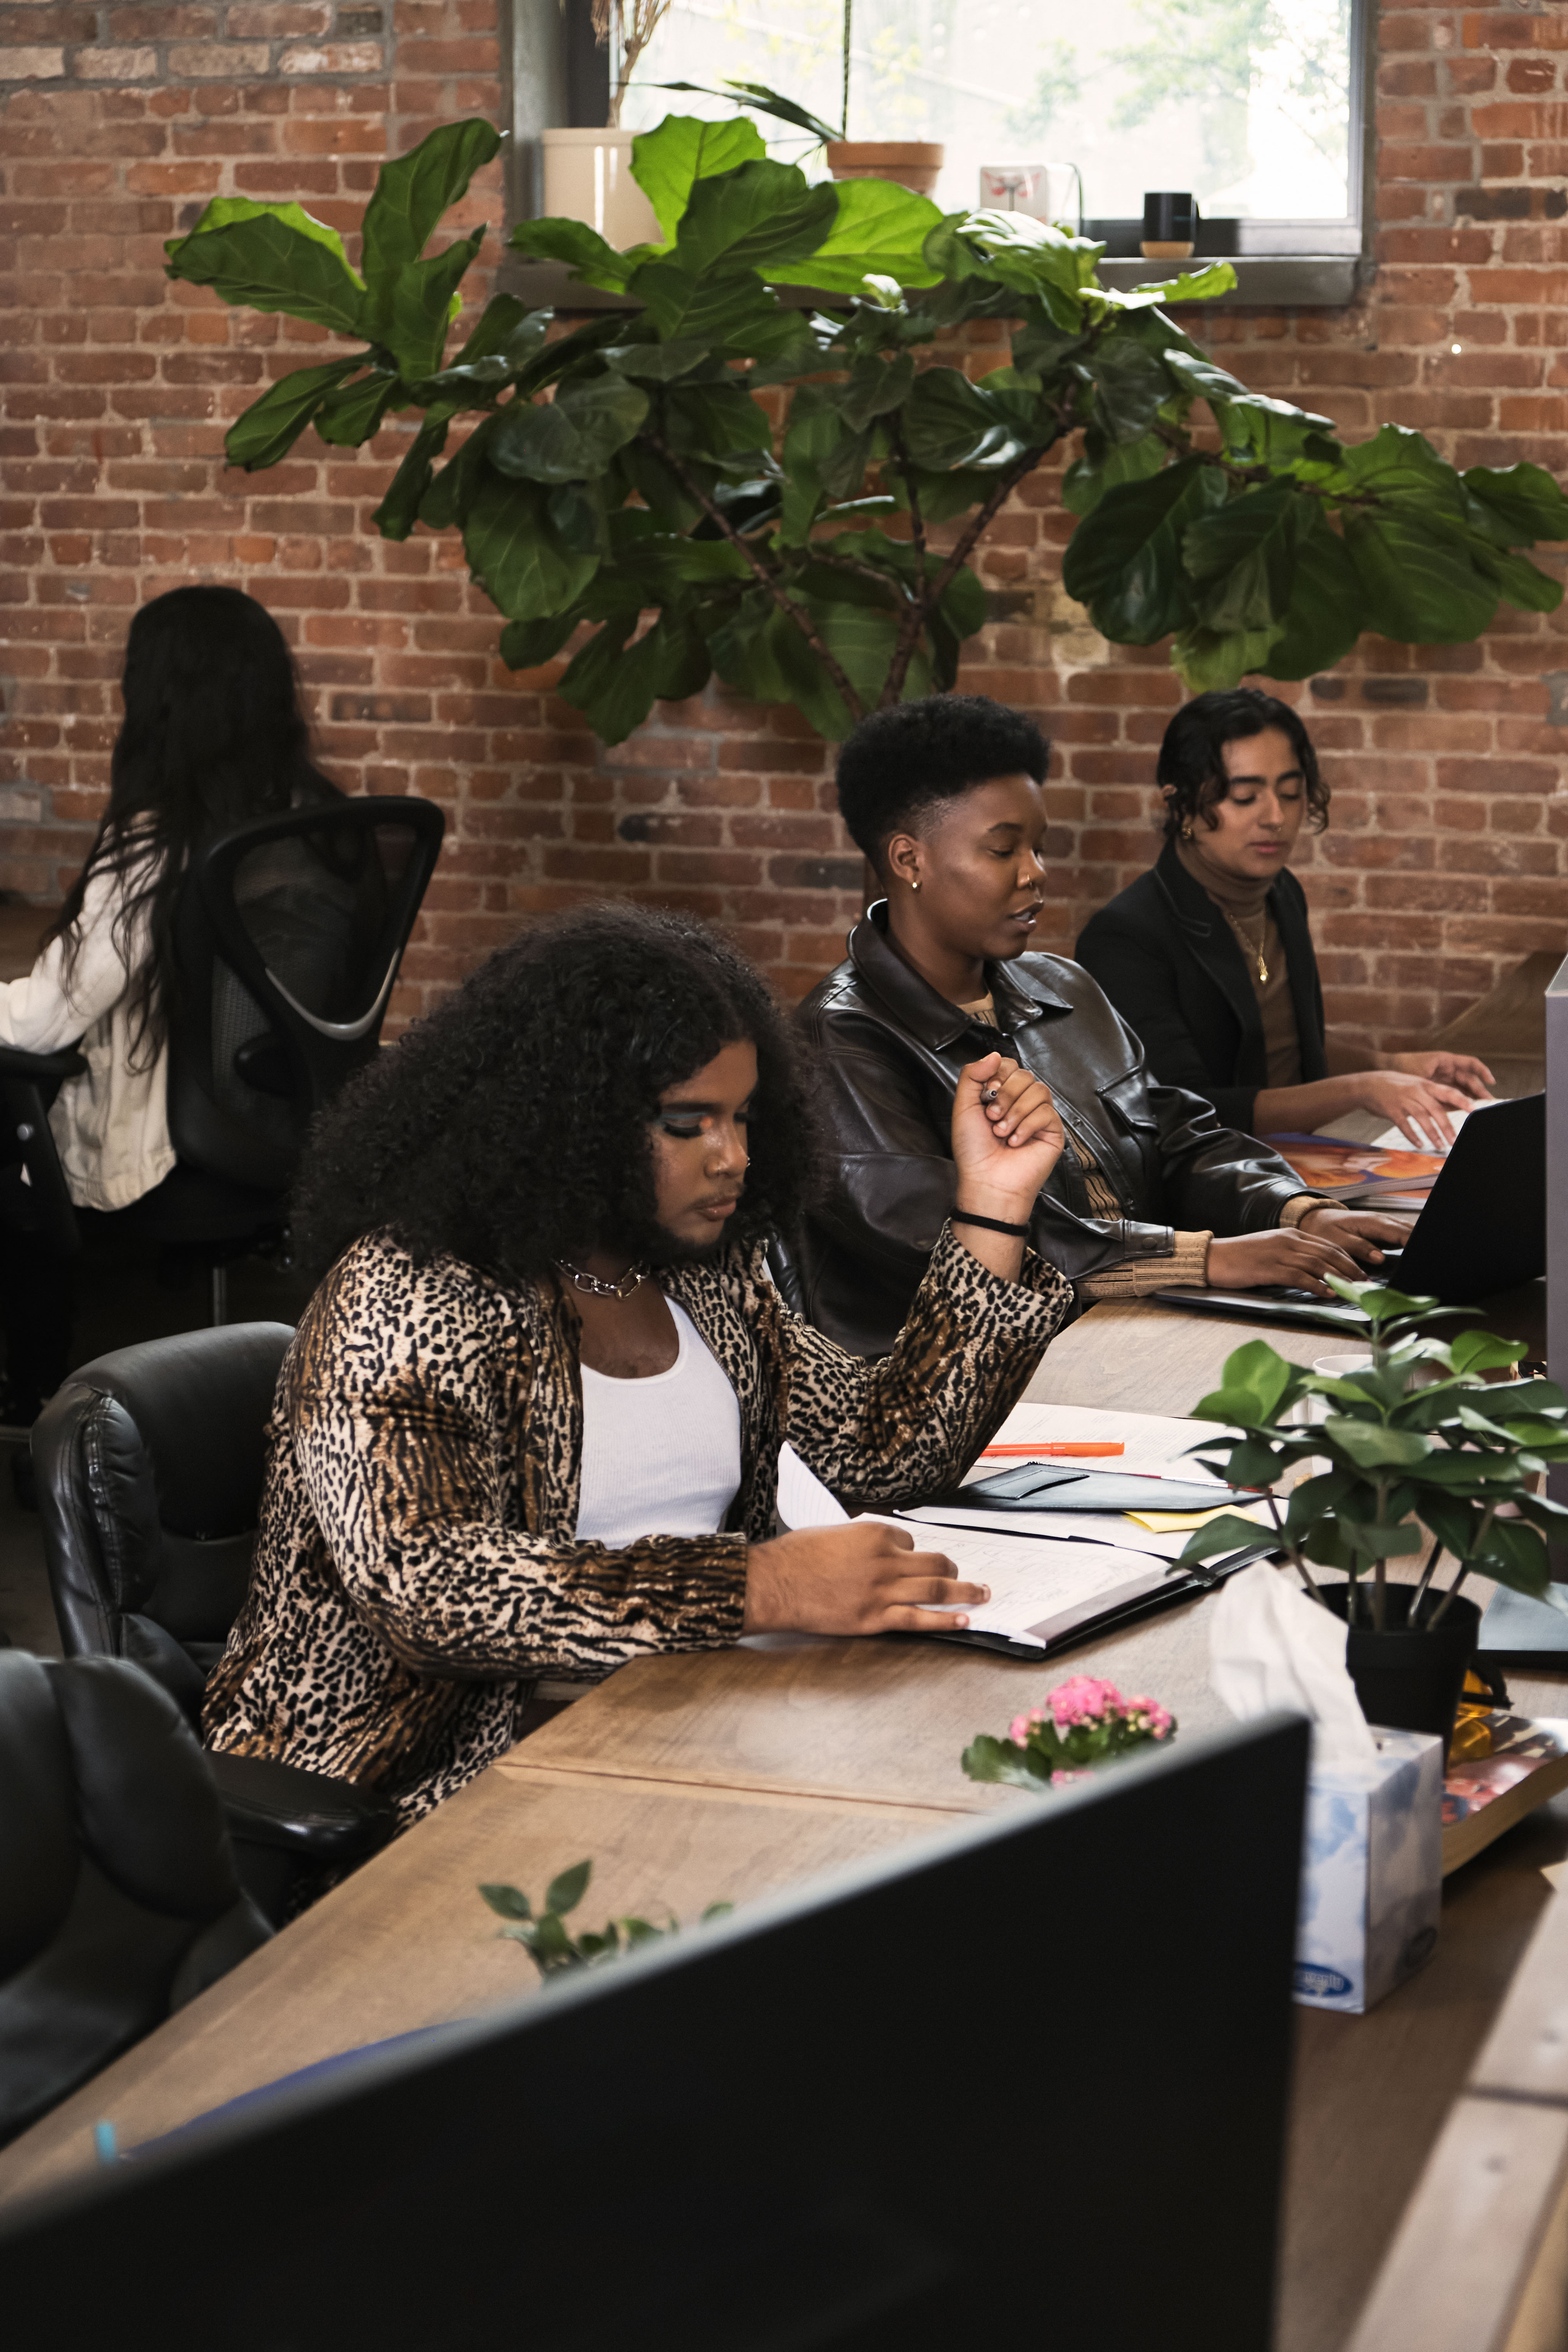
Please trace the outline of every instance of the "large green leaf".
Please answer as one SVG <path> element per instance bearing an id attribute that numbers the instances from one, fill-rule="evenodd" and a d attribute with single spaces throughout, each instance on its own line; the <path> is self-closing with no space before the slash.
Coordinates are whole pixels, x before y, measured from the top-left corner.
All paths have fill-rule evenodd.
<path id="1" fill-rule="evenodd" d="M 737 384 L 679 382 L 670 387 L 661 403 L 661 418 L 669 447 L 679 456 L 709 460 L 721 466 L 736 463 L 754 471 L 763 455 L 770 451 L 772 430 L 765 410 Z"/>
<path id="2" fill-rule="evenodd" d="M 550 309 L 530 310 L 515 297 L 504 294 L 492 297 L 476 327 L 448 366 L 410 387 L 417 400 L 433 405 L 449 400 L 458 406 L 487 405 L 499 389 L 527 373 L 543 352 L 554 313 Z"/>
<path id="3" fill-rule="evenodd" d="M 432 411 L 425 420 L 394 477 L 386 493 L 372 518 L 383 537 L 396 541 L 406 540 L 418 516 L 421 502 L 432 482 L 434 461 L 444 446 L 449 425 L 449 413 L 444 409 Z"/>
<path id="4" fill-rule="evenodd" d="M 836 189 L 837 213 L 822 240 L 804 258 L 759 264 L 772 283 L 805 285 L 830 292 L 858 293 L 868 275 L 884 275 L 909 288 L 938 284 L 942 274 L 924 257 L 925 240 L 942 217 L 939 207 L 929 199 L 889 182 L 869 179 L 841 183 Z"/>
<path id="5" fill-rule="evenodd" d="M 464 544 L 472 572 L 501 613 L 510 619 L 533 620 L 555 615 L 580 597 L 598 568 L 599 557 L 565 549 L 550 521 L 545 488 L 532 480 L 514 480 L 489 472 L 483 494 L 471 505 L 464 530 Z"/>
<path id="6" fill-rule="evenodd" d="M 858 362 L 839 396 L 839 406 L 847 425 L 858 433 L 875 418 L 898 408 L 907 397 L 914 381 L 914 361 L 911 353 L 905 352 L 886 362 L 879 357 L 870 357 Z"/>
<path id="7" fill-rule="evenodd" d="M 672 115 L 632 142 L 632 174 L 650 201 L 667 243 L 674 241 L 696 182 L 733 170 L 745 162 L 766 160 L 766 145 L 752 121 L 742 116 L 724 122 Z"/>
<path id="8" fill-rule="evenodd" d="M 574 659 L 557 688 L 563 698 L 590 716 L 602 741 L 619 743 L 647 719 L 656 698 L 682 698 L 701 688 L 710 667 L 700 642 L 694 667 L 692 630 L 681 616 L 664 612 L 644 635 L 627 645 L 630 621 L 607 624 Z"/>
<path id="9" fill-rule="evenodd" d="M 1179 630 L 1172 639 L 1171 662 L 1187 690 L 1194 694 L 1233 689 L 1248 673 L 1272 673 L 1275 647 L 1282 632 L 1282 625 L 1271 624 L 1254 630 L 1221 632 L 1196 624 Z"/>
<path id="10" fill-rule="evenodd" d="M 468 238 L 457 240 L 440 253 L 405 267 L 377 298 L 377 326 L 397 360 L 405 381 L 412 383 L 432 375 L 440 366 L 447 335 L 461 305 L 457 288 L 480 249 L 485 233 L 482 226 Z"/>
<path id="11" fill-rule="evenodd" d="M 584 223 L 552 216 L 518 222 L 508 239 L 512 249 L 536 258 L 565 262 L 584 283 L 607 290 L 624 291 L 643 248 L 633 248 L 625 257 Z"/>
<path id="12" fill-rule="evenodd" d="M 960 467 L 994 469 L 1016 463 L 1030 445 L 1013 415 L 996 396 L 988 394 L 955 368 L 930 368 L 918 375 L 902 413 L 903 436 L 914 464 L 939 471 Z"/>
<path id="13" fill-rule="evenodd" d="M 1386 423 L 1370 441 L 1345 447 L 1342 461 L 1343 476 L 1357 493 L 1415 500 L 1425 506 L 1436 500 L 1461 512 L 1459 480 L 1454 470 L 1416 430 Z"/>
<path id="14" fill-rule="evenodd" d="M 491 416 L 474 428 L 452 459 L 435 477 L 420 499 L 418 517 L 428 528 L 442 529 L 465 523 L 471 508 L 489 477 L 485 452 L 498 419 Z"/>
<path id="15" fill-rule="evenodd" d="M 1109 442 L 1115 444 L 1137 443 L 1148 431 L 1171 392 L 1170 378 L 1162 362 L 1137 341 L 1111 337 L 1094 348 L 1082 361 L 1082 368 L 1095 387 L 1095 418 Z"/>
<path id="16" fill-rule="evenodd" d="M 1109 443 L 1103 434 L 1092 426 L 1085 436 L 1083 454 L 1068 467 L 1061 488 L 1062 504 L 1079 517 L 1091 513 L 1105 491 L 1121 484 L 1143 480 L 1162 469 L 1171 453 L 1152 433 L 1121 446 Z"/>
<path id="17" fill-rule="evenodd" d="M 563 386 L 552 403 L 512 403 L 500 415 L 489 446 L 489 463 L 502 474 L 555 485 L 600 475 L 613 454 L 632 438 L 648 412 L 648 394 L 640 387 L 613 373 Z"/>
<path id="18" fill-rule="evenodd" d="M 1190 456 L 1148 479 L 1110 488 L 1076 531 L 1064 558 L 1063 583 L 1068 593 L 1089 608 L 1094 625 L 1115 642 L 1148 645 L 1193 618 L 1192 583 L 1182 563 L 1182 548 L 1187 529 L 1225 499 L 1224 476 L 1198 457 Z"/>
<path id="19" fill-rule="evenodd" d="M 571 608 L 539 620 L 509 622 L 500 633 L 500 648 L 502 660 L 511 669 L 535 668 L 552 658 L 561 649 L 578 625 L 578 611 Z"/>
<path id="20" fill-rule="evenodd" d="M 1307 513 L 1299 529 L 1283 634 L 1268 654 L 1272 676 L 1283 679 L 1305 678 L 1331 668 L 1352 647 L 1365 625 L 1365 604 L 1359 577 L 1347 551 L 1316 499 L 1298 501 Z"/>
<path id="21" fill-rule="evenodd" d="M 684 258 L 672 254 L 640 264 L 629 280 L 628 290 L 633 299 L 644 303 L 660 335 L 668 340 L 700 339 L 720 348 L 745 350 L 749 334 L 773 320 L 775 306 L 754 271 L 706 270 L 689 266 Z"/>
<path id="22" fill-rule="evenodd" d="M 225 436 L 225 450 L 229 463 L 252 471 L 277 463 L 293 445 L 330 393 L 347 376 L 364 364 L 365 354 L 362 353 L 318 367 L 297 370 L 277 381 L 237 419 Z"/>
<path id="23" fill-rule="evenodd" d="M 270 208 L 168 243 L 168 274 L 192 283 L 210 285 L 225 301 L 266 312 L 281 311 L 344 333 L 365 334 L 369 331 L 365 293 L 333 246 L 295 226 Z"/>
<path id="24" fill-rule="evenodd" d="M 1545 573 L 1521 554 L 1489 548 L 1472 550 L 1471 559 L 1477 570 L 1498 588 L 1505 600 L 1524 611 L 1552 612 L 1557 609 L 1563 598 L 1563 582 Z"/>
<path id="25" fill-rule="evenodd" d="M 1506 468 L 1470 467 L 1461 477 L 1466 489 L 1490 512 L 1505 537 L 1505 544 L 1524 545 L 1537 541 L 1558 541 L 1568 540 L 1568 498 L 1555 480 L 1541 467 L 1524 461 Z"/>
<path id="26" fill-rule="evenodd" d="M 1342 509 L 1344 542 L 1362 586 L 1367 626 L 1395 641 L 1423 644 L 1469 642 L 1485 631 L 1495 611 L 1500 591 L 1478 572 L 1461 547 L 1425 528 L 1417 506 L 1385 506 Z"/>
<path id="27" fill-rule="evenodd" d="M 1195 521 L 1183 537 L 1183 561 L 1197 587 L 1194 604 L 1199 625 L 1219 635 L 1265 629 L 1282 618 L 1290 596 L 1300 522 L 1306 501 L 1288 480 L 1245 491 Z"/>
<path id="28" fill-rule="evenodd" d="M 699 180 L 692 188 L 674 251 L 681 268 L 694 274 L 751 270 L 763 272 L 814 251 L 826 237 L 838 212 L 837 193 L 831 182 L 812 186 L 797 168 L 767 159 L 744 163 L 715 178 Z"/>
<path id="29" fill-rule="evenodd" d="M 330 446 L 356 446 L 372 438 L 399 391 L 399 379 L 394 372 L 381 368 L 330 394 L 321 404 L 313 420 L 320 439 Z"/>
<path id="30" fill-rule="evenodd" d="M 500 133 L 488 121 L 473 118 L 437 127 L 412 151 L 384 164 L 363 218 L 362 256 L 365 277 L 374 292 L 389 287 L 400 270 L 417 260 L 446 211 L 465 194 L 474 173 L 493 159 L 500 145 Z"/>
<path id="31" fill-rule="evenodd" d="M 297 202 L 279 203 L 239 197 L 216 197 L 208 202 L 191 234 L 198 235 L 236 223 L 267 216 L 276 220 L 318 243 L 336 257 L 355 284 L 363 287 L 364 280 L 350 263 L 339 232 L 311 215 Z M 166 253 L 186 241 L 182 238 L 165 242 Z"/>

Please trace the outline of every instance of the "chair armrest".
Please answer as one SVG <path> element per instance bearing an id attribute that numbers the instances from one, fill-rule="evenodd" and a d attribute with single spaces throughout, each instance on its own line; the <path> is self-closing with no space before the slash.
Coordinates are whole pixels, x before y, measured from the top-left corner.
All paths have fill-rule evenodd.
<path id="1" fill-rule="evenodd" d="M 0 1045 L 0 1076 L 29 1080 L 40 1085 L 58 1085 L 67 1079 L 84 1073 L 89 1066 L 76 1048 L 69 1047 L 48 1053 L 33 1053 L 15 1046 Z"/>
<path id="2" fill-rule="evenodd" d="M 345 1781 L 268 1759 L 211 1751 L 206 1753 L 232 1837 L 246 1843 L 270 1847 L 323 1865 L 348 1865 L 366 1859 L 389 1841 L 396 1826 L 396 1815 L 384 1801 Z"/>

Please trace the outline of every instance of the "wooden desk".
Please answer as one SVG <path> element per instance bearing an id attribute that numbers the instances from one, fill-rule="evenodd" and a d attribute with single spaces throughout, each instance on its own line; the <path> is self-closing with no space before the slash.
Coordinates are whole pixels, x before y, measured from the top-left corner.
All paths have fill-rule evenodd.
<path id="1" fill-rule="evenodd" d="M 494 1934 L 472 1891 L 479 1878 L 511 1878 L 534 1894 L 552 1872 L 589 1853 L 597 1865 L 585 1916 L 667 1901 L 688 1913 L 720 1895 L 743 1899 L 992 1806 L 1038 1801 L 963 1780 L 958 1754 L 977 1730 L 998 1729 L 1058 1672 L 933 1644 L 804 1641 L 792 1646 L 670 1657 L 629 1666 L 552 1722 L 0 2157 L 0 2197 L 62 2177 L 89 2160 L 89 2125 L 108 2116 L 130 2143 L 330 2052 L 530 1993 L 532 1965 Z M 1533 1815 L 1445 1884 L 1442 1935 L 1430 1966 L 1364 2020 L 1300 2011 L 1277 2352 L 1342 2352 L 1421 2173 L 1488 2042 L 1531 1934 L 1552 1899 L 1540 1865 L 1568 1856 L 1568 1798 Z M 1035 1399 L 1182 1412 L 1212 1387 L 1230 1349 L 1260 1334 L 1300 1361 L 1333 1348 L 1332 1336 L 1193 1317 L 1136 1300 L 1097 1307 L 1055 1344 L 1029 1391 Z M 1070 1664 L 1168 1701 L 1189 1728 L 1224 1719 L 1207 1689 L 1205 1604 L 1197 1601 L 1071 1654 Z M 1563 1677 L 1511 1677 L 1521 1705 L 1567 1713 Z"/>
<path id="2" fill-rule="evenodd" d="M 710 1900 L 744 1901 L 952 1825 L 952 1815 L 907 1806 L 859 1805 L 651 1786 L 602 1776 L 590 1780 L 516 1768 L 483 1775 L 0 2154 L 0 2202 L 94 2168 L 93 2125 L 109 2118 L 129 2147 L 297 2069 L 358 2045 L 535 1998 L 540 1981 L 526 1952 L 497 1933 L 500 1923 L 476 1893 L 481 1881 L 518 1884 L 537 1902 L 551 1876 L 587 1856 L 595 1870 L 581 1912 L 585 1925 L 634 1912 L 658 1920 L 668 1909 L 691 1921 Z"/>

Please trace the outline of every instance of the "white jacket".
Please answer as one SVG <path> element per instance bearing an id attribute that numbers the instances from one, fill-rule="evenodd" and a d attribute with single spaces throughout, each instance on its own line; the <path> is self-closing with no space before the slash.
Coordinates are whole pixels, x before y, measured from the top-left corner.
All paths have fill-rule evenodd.
<path id="1" fill-rule="evenodd" d="M 110 1211 L 129 1205 L 158 1184 L 176 1164 L 167 1120 L 167 1043 L 153 1056 L 142 1040 L 132 1065 L 132 1037 L 137 1024 L 131 1002 L 132 979 L 147 960 L 150 946 L 145 911 L 137 916 L 126 942 L 128 966 L 113 938 L 114 919 L 127 895 L 124 879 L 105 871 L 90 881 L 79 923 L 79 948 L 68 991 L 63 940 L 51 941 L 27 976 L 0 986 L 0 1042 L 38 1053 L 79 1045 L 89 1069 L 62 1086 L 48 1116 L 71 1198 L 79 1207 Z M 145 880 L 145 866 L 132 869 L 132 885 Z"/>

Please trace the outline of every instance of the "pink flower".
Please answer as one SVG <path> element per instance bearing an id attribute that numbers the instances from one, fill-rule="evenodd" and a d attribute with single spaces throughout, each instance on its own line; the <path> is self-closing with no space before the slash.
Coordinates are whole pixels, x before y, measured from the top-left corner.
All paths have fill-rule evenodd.
<path id="1" fill-rule="evenodd" d="M 1009 1727 L 1008 1738 L 1021 1747 L 1026 1746 L 1032 1727 L 1046 1720 L 1045 1711 L 1038 1707 L 1032 1707 L 1015 1717 Z"/>
<path id="2" fill-rule="evenodd" d="M 1166 1737 L 1172 1726 L 1173 1718 L 1169 1711 L 1150 1696 L 1129 1697 L 1123 1704 L 1128 1718 L 1158 1740 Z"/>
<path id="3" fill-rule="evenodd" d="M 1114 1684 L 1092 1676 L 1076 1675 L 1049 1694 L 1049 1705 L 1058 1729 L 1092 1723 L 1123 1706 L 1121 1696 Z"/>
<path id="4" fill-rule="evenodd" d="M 1092 1777 L 1088 1770 L 1055 1769 L 1051 1776 L 1051 1785 L 1058 1786 Z"/>

